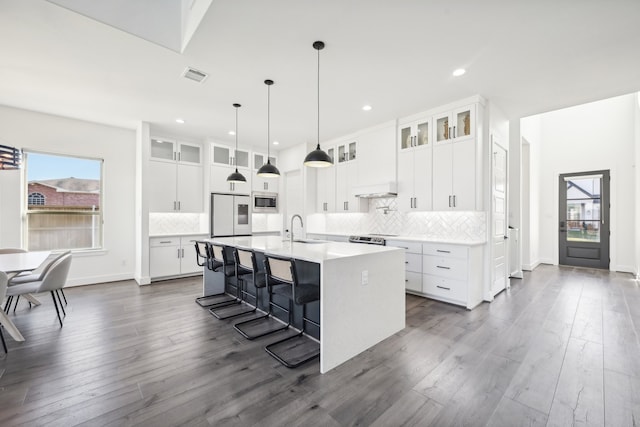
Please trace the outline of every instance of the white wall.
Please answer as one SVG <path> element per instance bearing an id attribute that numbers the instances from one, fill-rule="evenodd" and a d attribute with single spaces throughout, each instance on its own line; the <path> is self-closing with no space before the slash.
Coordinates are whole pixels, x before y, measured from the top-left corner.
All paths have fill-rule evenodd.
<path id="1" fill-rule="evenodd" d="M 611 231 L 610 248 L 611 260 L 610 269 L 617 271 L 634 271 L 636 263 L 634 238 L 635 222 L 635 172 L 634 168 L 635 122 L 635 109 L 636 95 L 632 94 L 556 111 L 540 115 L 540 157 L 538 162 L 532 155 L 531 163 L 539 165 L 540 177 L 531 177 L 531 193 L 535 191 L 533 186 L 537 181 L 540 186 L 539 204 L 531 203 L 532 213 L 538 206 L 539 218 L 539 262 L 558 264 L 558 174 L 566 173 L 609 169 L 611 174 L 611 214 L 610 223 Z M 532 149 L 536 145 L 527 134 L 528 128 L 521 131 L 531 142 Z M 533 229 L 528 237 L 533 238 Z M 532 262 L 536 260 L 532 252 Z M 535 245 L 532 240 L 532 250 Z"/>
<path id="2" fill-rule="evenodd" d="M 520 124 L 523 146 L 522 201 L 522 225 L 521 230 L 522 252 L 522 264 L 524 270 L 533 270 L 540 262 L 539 254 L 540 210 L 540 163 L 541 139 L 541 116 L 536 116 L 522 119 Z"/>
<path id="3" fill-rule="evenodd" d="M 78 253 L 74 255 L 68 285 L 75 285 L 128 279 L 133 278 L 135 249 L 135 148 L 136 136 L 134 131 L 8 107 L 0 106 L 0 135 L 2 139 L 20 148 L 67 155 L 73 155 L 104 159 L 103 177 L 104 231 L 104 251 Z M 21 246 L 21 232 L 15 233 L 22 227 L 22 223 L 16 223 L 16 219 L 21 217 L 21 195 L 24 184 L 24 169 L 21 169 L 20 188 L 13 182 L 10 186 L 6 185 L 8 179 L 13 179 L 4 172 L 0 173 L 0 186 L 2 193 L 0 216 L 4 224 L 0 234 L 0 246 Z"/>
<path id="4" fill-rule="evenodd" d="M 635 165 L 634 163 L 635 171 L 635 217 L 635 269 L 636 277 L 640 280 L 640 206 L 638 205 L 640 200 L 640 92 L 636 94 L 635 114 Z"/>

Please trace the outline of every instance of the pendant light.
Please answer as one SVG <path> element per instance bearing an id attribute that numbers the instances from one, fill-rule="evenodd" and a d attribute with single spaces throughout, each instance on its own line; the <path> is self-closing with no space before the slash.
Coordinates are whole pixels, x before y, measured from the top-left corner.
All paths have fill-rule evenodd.
<path id="1" fill-rule="evenodd" d="M 317 41 L 313 43 L 314 50 L 315 48 L 318 52 L 318 71 L 317 86 L 318 98 L 317 96 L 318 104 L 318 119 L 317 123 L 318 127 L 317 132 L 317 147 L 305 157 L 304 162 L 306 166 L 319 168 L 332 166 L 333 162 L 329 155 L 320 148 L 320 75 L 320 50 L 324 48 L 325 44 L 321 41 Z"/>
<path id="2" fill-rule="evenodd" d="M 270 155 L 270 86 L 275 83 L 271 80 L 268 79 L 263 82 L 267 85 L 268 91 L 268 100 L 267 107 L 268 105 L 267 124 L 267 162 L 260 167 L 257 173 L 258 176 L 268 178 L 276 178 L 280 176 L 280 173 L 276 166 L 271 164 L 269 159 Z"/>
<path id="3" fill-rule="evenodd" d="M 236 118 L 235 141 L 235 151 L 236 165 L 235 172 L 231 173 L 227 178 L 227 182 L 236 183 L 242 183 L 246 182 L 246 178 L 238 171 L 237 164 L 238 139 L 238 108 L 242 106 L 236 103 L 232 105 L 236 108 Z"/>

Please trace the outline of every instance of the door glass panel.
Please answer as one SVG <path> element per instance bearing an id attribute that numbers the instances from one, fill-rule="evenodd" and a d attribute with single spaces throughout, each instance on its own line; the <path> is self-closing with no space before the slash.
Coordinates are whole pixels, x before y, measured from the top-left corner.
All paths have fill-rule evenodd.
<path id="1" fill-rule="evenodd" d="M 345 161 L 346 161 L 345 152 L 345 146 L 339 146 L 338 149 L 338 162 L 341 163 Z"/>
<path id="2" fill-rule="evenodd" d="M 424 122 L 426 123 L 419 123 L 417 127 L 417 136 L 418 144 L 419 146 L 424 145 L 428 145 L 429 141 L 429 126 L 428 122 Z"/>
<path id="3" fill-rule="evenodd" d="M 180 147 L 180 160 L 183 161 L 195 163 L 200 163 L 200 148 L 196 146 L 186 145 L 182 144 Z"/>
<path id="4" fill-rule="evenodd" d="M 174 146 L 173 142 L 168 142 L 156 139 L 151 139 L 151 157 L 169 160 L 173 160 Z"/>
<path id="5" fill-rule="evenodd" d="M 437 128 L 436 131 L 436 142 L 443 141 L 449 139 L 449 120 L 448 116 L 437 118 L 436 123 Z"/>
<path id="6" fill-rule="evenodd" d="M 254 169 L 256 169 L 256 170 L 263 166 L 264 162 L 264 158 L 263 155 L 259 154 L 254 154 Z"/>
<path id="7" fill-rule="evenodd" d="M 410 127 L 406 127 L 401 129 L 401 149 L 411 148 L 411 129 Z"/>
<path id="8" fill-rule="evenodd" d="M 235 150 L 236 156 L 236 166 L 240 167 L 244 167 L 248 168 L 249 166 L 249 153 L 245 151 L 243 151 L 237 150 L 236 152 Z"/>
<path id="9" fill-rule="evenodd" d="M 222 164 L 226 164 L 226 165 L 230 164 L 230 149 L 225 147 L 215 146 L 213 148 L 213 162 L 215 163 Z"/>
<path id="10" fill-rule="evenodd" d="M 329 148 L 327 151 L 328 156 L 330 157 L 332 162 L 335 162 L 334 154 L 335 150 L 334 148 Z"/>
<path id="11" fill-rule="evenodd" d="M 601 206 L 601 177 L 587 177 L 583 178 L 570 179 L 566 181 L 567 201 L 567 241 L 600 242 Z"/>
<path id="12" fill-rule="evenodd" d="M 348 160 L 352 160 L 356 159 L 356 142 L 353 142 L 349 144 L 349 155 Z"/>
<path id="13" fill-rule="evenodd" d="M 471 135 L 471 121 L 470 123 L 471 115 L 471 110 L 466 110 L 457 113 L 456 118 L 456 128 L 455 137 L 466 136 Z"/>

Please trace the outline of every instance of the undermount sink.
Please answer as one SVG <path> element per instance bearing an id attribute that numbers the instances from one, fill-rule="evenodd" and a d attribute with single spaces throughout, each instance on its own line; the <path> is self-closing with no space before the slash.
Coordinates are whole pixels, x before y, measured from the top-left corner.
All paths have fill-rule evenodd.
<path id="1" fill-rule="evenodd" d="M 325 243 L 327 242 L 323 240 L 311 239 L 294 239 L 293 242 L 297 243 L 316 244 L 320 244 Z"/>

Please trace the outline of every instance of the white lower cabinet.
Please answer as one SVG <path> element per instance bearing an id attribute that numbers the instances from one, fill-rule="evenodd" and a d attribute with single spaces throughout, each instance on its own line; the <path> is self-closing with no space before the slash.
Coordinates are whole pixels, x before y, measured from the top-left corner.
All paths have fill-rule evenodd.
<path id="1" fill-rule="evenodd" d="M 397 240 L 386 240 L 386 246 L 405 248 L 405 289 L 412 293 L 422 294 L 422 243 L 418 242 L 414 242 Z"/>
<path id="2" fill-rule="evenodd" d="M 202 273 L 202 267 L 197 265 L 194 241 L 208 238 L 207 235 L 192 235 L 188 236 L 150 237 L 150 243 L 149 255 L 150 263 L 150 275 L 152 279 L 167 277 Z"/>
<path id="3" fill-rule="evenodd" d="M 423 270 L 422 293 L 431 298 L 463 306 L 471 310 L 483 300 L 482 271 L 482 246 L 476 245 L 459 245 L 432 243 L 424 243 L 422 248 L 423 254 Z"/>

